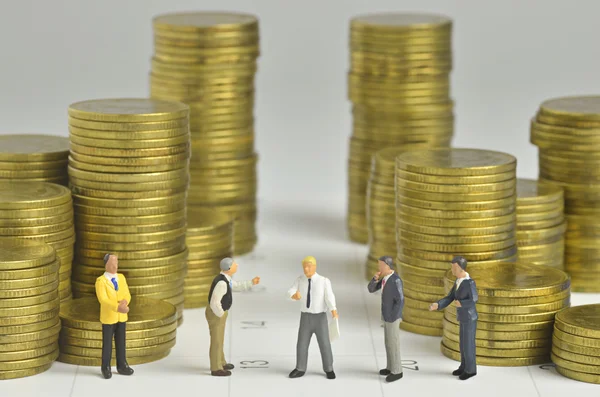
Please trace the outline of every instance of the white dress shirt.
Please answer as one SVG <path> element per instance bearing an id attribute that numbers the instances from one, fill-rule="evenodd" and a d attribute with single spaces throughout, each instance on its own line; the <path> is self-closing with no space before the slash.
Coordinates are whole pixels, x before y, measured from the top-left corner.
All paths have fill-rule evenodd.
<path id="1" fill-rule="evenodd" d="M 389 278 L 390 278 L 393 273 L 394 275 L 394 271 L 392 271 L 392 272 L 388 274 L 388 275 L 383 278 L 382 283 L 382 289 L 386 287 L 383 284 L 384 281 L 386 286 L 387 284 L 387 282 Z"/>
<path id="2" fill-rule="evenodd" d="M 457 291 L 461 284 L 463 280 L 470 279 L 470 277 L 468 273 L 466 273 L 466 276 L 462 278 L 457 279 L 456 282 L 456 291 Z"/>
<path id="3" fill-rule="evenodd" d="M 336 310 L 336 303 L 334 294 L 331 285 L 330 280 L 316 273 L 311 278 L 310 307 L 306 308 L 308 291 L 309 279 L 304 275 L 297 278 L 293 285 L 288 291 L 288 296 L 290 299 L 299 290 L 301 297 L 299 301 L 301 304 L 301 311 L 307 313 L 318 314 L 323 312 Z"/>
<path id="4" fill-rule="evenodd" d="M 223 281 L 219 281 L 214 288 L 212 296 L 210 302 L 210 307 L 215 315 L 218 317 L 222 317 L 225 313 L 223 309 L 221 304 L 221 300 L 227 292 L 227 284 Z M 247 281 L 239 282 L 232 280 L 230 276 L 222 272 L 220 273 L 224 275 L 230 284 L 233 291 L 238 292 L 245 291 L 251 288 L 253 284 L 251 280 Z"/>
<path id="5" fill-rule="evenodd" d="M 108 272 L 105 272 L 104 275 L 111 283 L 112 285 L 112 281 L 113 277 L 118 283 L 118 279 L 117 274 L 113 274 Z"/>

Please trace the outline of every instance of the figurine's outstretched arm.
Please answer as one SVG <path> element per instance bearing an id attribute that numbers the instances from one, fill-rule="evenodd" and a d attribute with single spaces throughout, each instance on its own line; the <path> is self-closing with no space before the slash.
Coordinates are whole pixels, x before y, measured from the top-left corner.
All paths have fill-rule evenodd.
<path id="1" fill-rule="evenodd" d="M 292 297 L 293 296 L 298 292 L 299 284 L 299 282 L 297 278 L 291 288 L 287 291 L 287 295 L 288 299 L 293 300 Z"/>
<path id="2" fill-rule="evenodd" d="M 442 310 L 455 300 L 455 288 L 456 284 L 455 284 L 447 296 L 441 299 L 437 302 L 438 306 L 437 310 Z"/>

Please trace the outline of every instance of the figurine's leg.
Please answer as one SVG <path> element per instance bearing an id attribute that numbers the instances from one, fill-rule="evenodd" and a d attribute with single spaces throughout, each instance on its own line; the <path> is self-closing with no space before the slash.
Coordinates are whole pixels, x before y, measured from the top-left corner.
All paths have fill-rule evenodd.
<path id="1" fill-rule="evenodd" d="M 322 313 L 313 315 L 316 322 L 315 332 L 321 355 L 323 368 L 324 372 L 329 372 L 333 371 L 333 358 L 330 340 L 329 337 L 329 331 L 326 313 Z"/>
<path id="2" fill-rule="evenodd" d="M 465 324 L 465 330 L 464 341 L 463 345 L 461 349 L 461 354 L 464 349 L 464 369 L 466 373 L 471 374 L 477 374 L 476 361 L 476 346 L 475 342 L 477 321 L 470 321 Z"/>
<path id="3" fill-rule="evenodd" d="M 389 340 L 389 323 L 384 321 L 383 323 L 384 325 L 384 344 L 386 352 L 386 369 L 391 371 L 392 358 L 391 357 L 391 351 Z"/>
<path id="4" fill-rule="evenodd" d="M 312 322 L 312 318 L 313 314 L 305 313 L 301 313 L 301 316 L 298 334 L 297 345 L 297 357 L 296 370 L 303 372 L 306 372 L 307 367 L 308 353 L 309 348 L 310 340 L 314 331 L 314 328 Z"/>
<path id="5" fill-rule="evenodd" d="M 227 310 L 221 318 L 222 324 L 220 340 L 222 341 L 221 346 L 221 350 L 220 365 L 221 369 L 223 369 L 227 363 L 224 352 L 224 337 L 226 325 L 226 321 L 228 316 L 228 312 Z"/>
<path id="6" fill-rule="evenodd" d="M 126 357 L 126 322 L 117 322 L 115 326 L 115 337 L 114 335 L 115 342 L 116 358 L 117 368 L 123 368 L 127 366 Z"/>
<path id="7" fill-rule="evenodd" d="M 107 369 L 111 367 L 112 351 L 112 344 L 115 331 L 116 324 L 102 324 L 102 367 Z"/>
<path id="8" fill-rule="evenodd" d="M 464 321 L 459 321 L 459 344 L 461 360 L 461 363 L 458 370 L 465 371 L 465 354 L 467 349 L 466 346 L 466 341 L 468 337 L 468 335 L 466 335 L 466 331 L 468 323 Z"/>
<path id="9" fill-rule="evenodd" d="M 212 311 L 208 305 L 205 312 L 205 313 L 209 328 L 210 338 L 210 345 L 209 352 L 211 372 L 222 370 L 222 367 L 219 366 L 220 362 L 220 356 L 222 352 L 222 342 L 220 347 L 219 344 L 219 338 L 220 334 L 219 327 L 219 319 Z"/>
<path id="10" fill-rule="evenodd" d="M 402 373 L 400 349 L 400 331 L 399 327 L 400 319 L 390 323 L 386 322 L 384 324 L 385 343 L 387 359 L 387 369 L 390 370 L 391 374 L 397 375 Z"/>

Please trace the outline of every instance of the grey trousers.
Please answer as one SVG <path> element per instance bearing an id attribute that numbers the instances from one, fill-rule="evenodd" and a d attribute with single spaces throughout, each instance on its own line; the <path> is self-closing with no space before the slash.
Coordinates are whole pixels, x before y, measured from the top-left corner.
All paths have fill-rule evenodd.
<path id="1" fill-rule="evenodd" d="M 386 368 L 393 374 L 398 374 L 402 373 L 401 357 L 400 350 L 400 328 L 399 330 L 400 319 L 393 322 L 384 322 L 384 337 L 387 360 L 387 364 Z"/>
<path id="2" fill-rule="evenodd" d="M 326 373 L 333 371 L 333 358 L 329 336 L 329 331 L 326 313 L 315 314 L 302 312 L 301 314 L 297 344 L 297 355 L 296 370 L 306 372 L 307 367 L 308 353 L 310 342 L 313 334 L 316 334 L 317 340 L 321 354 L 323 369 Z"/>
<path id="3" fill-rule="evenodd" d="M 476 365 L 476 344 L 475 344 L 477 320 L 470 321 L 460 321 L 459 330 L 461 360 L 460 369 L 470 374 L 474 374 L 477 372 Z"/>

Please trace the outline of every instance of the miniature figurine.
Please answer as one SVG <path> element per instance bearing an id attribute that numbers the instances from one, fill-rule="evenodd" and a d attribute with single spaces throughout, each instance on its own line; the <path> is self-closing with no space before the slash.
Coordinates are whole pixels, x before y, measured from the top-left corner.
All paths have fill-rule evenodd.
<path id="1" fill-rule="evenodd" d="M 254 285 L 259 284 L 260 278 L 256 277 L 249 281 L 237 282 L 232 280 L 233 275 L 237 272 L 238 264 L 231 258 L 228 257 L 221 260 L 220 265 L 221 273 L 214 278 L 208 296 L 208 305 L 205 311 L 205 315 L 208 323 L 211 341 L 209 353 L 210 357 L 211 376 L 230 376 L 234 365 L 226 362 L 223 348 L 226 320 L 228 315 L 228 311 L 232 305 L 232 291 L 244 291 L 249 289 Z"/>
<path id="2" fill-rule="evenodd" d="M 475 342 L 478 314 L 476 308 L 476 304 L 478 297 L 475 281 L 470 278 L 469 274 L 465 271 L 467 266 L 467 260 L 461 256 L 457 256 L 452 259 L 452 265 L 451 269 L 453 274 L 457 279 L 454 285 L 447 296 L 435 303 L 431 304 L 429 310 L 442 310 L 454 301 L 454 303 L 457 308 L 457 319 L 460 325 L 459 338 L 460 342 L 461 364 L 452 374 L 462 380 L 469 379 L 477 374 L 476 363 L 476 346 Z"/>
<path id="3" fill-rule="evenodd" d="M 124 275 L 117 273 L 118 267 L 118 259 L 116 255 L 107 253 L 104 257 L 105 273 L 96 280 L 95 287 L 96 295 L 100 304 L 100 321 L 102 324 L 102 356 L 101 371 L 104 378 L 109 380 L 112 376 L 111 368 L 112 350 L 112 342 L 114 336 L 116 354 L 117 372 L 122 375 L 131 375 L 135 372 L 128 364 L 126 360 L 126 322 L 128 318 L 129 307 L 128 306 L 131 301 L 131 296 Z"/>
<path id="4" fill-rule="evenodd" d="M 387 368 L 379 370 L 379 374 L 386 376 L 386 382 L 392 382 L 401 379 L 403 376 L 400 351 L 400 324 L 404 303 L 403 284 L 400 278 L 394 270 L 393 258 L 389 256 L 381 256 L 378 261 L 379 270 L 368 284 L 368 290 L 371 294 L 378 290 L 382 289 L 382 302 L 381 307 L 384 324 L 384 336 L 387 361 Z"/>
<path id="5" fill-rule="evenodd" d="M 293 300 L 301 301 L 301 315 L 297 343 L 297 359 L 295 369 L 289 374 L 289 378 L 298 378 L 303 376 L 307 368 L 308 352 L 312 335 L 316 334 L 317 340 L 321 354 L 323 366 L 327 379 L 336 379 L 333 369 L 333 360 L 326 311 L 330 310 L 334 319 L 338 319 L 335 298 L 329 279 L 316 273 L 317 262 L 313 256 L 307 256 L 302 263 L 304 275 L 298 278 L 288 292 L 288 296 Z"/>

